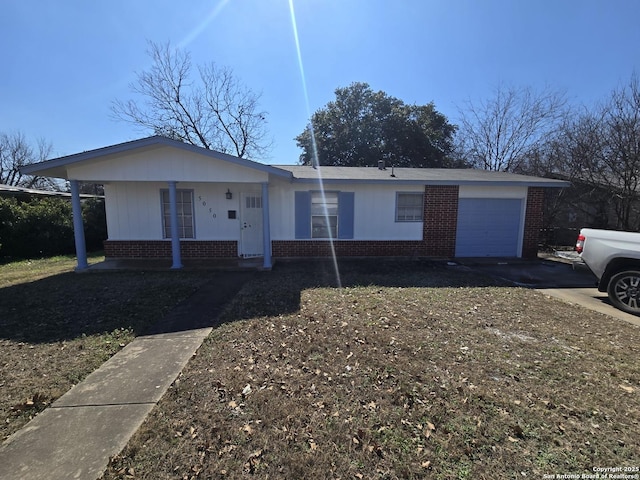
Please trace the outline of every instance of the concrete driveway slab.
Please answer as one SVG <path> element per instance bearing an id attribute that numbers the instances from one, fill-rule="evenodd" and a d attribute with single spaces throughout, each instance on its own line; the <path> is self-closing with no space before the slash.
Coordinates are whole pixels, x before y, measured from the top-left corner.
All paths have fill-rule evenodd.
<path id="1" fill-rule="evenodd" d="M 542 259 L 534 260 L 508 259 L 464 259 L 459 262 L 471 269 L 511 283 L 518 286 L 535 289 L 545 294 L 610 316 L 640 326 L 640 318 L 617 309 L 609 303 L 606 293 L 599 292 L 596 287 L 596 278 L 584 265 L 574 261 L 561 259 L 557 260 Z"/>

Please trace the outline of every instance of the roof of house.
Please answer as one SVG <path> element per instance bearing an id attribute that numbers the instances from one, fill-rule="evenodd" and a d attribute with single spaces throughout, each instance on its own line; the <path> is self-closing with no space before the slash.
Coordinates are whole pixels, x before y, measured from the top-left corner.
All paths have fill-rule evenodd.
<path id="1" fill-rule="evenodd" d="M 23 174 L 36 174 L 66 179 L 66 167 L 77 163 L 111 157 L 136 151 L 143 151 L 161 147 L 173 147 L 260 171 L 298 183 L 316 183 L 320 181 L 337 184 L 342 183 L 393 183 L 429 185 L 458 185 L 517 186 L 566 187 L 570 183 L 563 181 L 509 173 L 470 169 L 393 168 L 365 167 L 344 167 L 322 166 L 317 167 L 296 165 L 268 165 L 207 149 L 161 136 L 153 136 L 28 165 L 20 168 Z"/>
<path id="2" fill-rule="evenodd" d="M 329 183 L 352 183 L 356 182 L 371 183 L 393 183 L 441 185 L 469 185 L 476 184 L 502 186 L 523 186 L 564 187 L 569 186 L 568 182 L 558 180 L 501 172 L 471 169 L 399 168 L 388 167 L 383 169 L 376 167 L 345 167 L 321 166 L 316 168 L 309 166 L 278 165 L 277 167 L 292 173 L 295 182 L 305 182 L 314 183 L 320 180 Z"/>

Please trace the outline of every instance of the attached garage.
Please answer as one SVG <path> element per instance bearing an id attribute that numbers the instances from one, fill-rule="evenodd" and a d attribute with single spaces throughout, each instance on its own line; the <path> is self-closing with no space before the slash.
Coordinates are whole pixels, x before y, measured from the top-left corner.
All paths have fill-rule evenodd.
<path id="1" fill-rule="evenodd" d="M 459 198 L 455 253 L 456 257 L 520 257 L 522 248 L 522 235 L 524 224 L 524 199 L 518 198 Z"/>

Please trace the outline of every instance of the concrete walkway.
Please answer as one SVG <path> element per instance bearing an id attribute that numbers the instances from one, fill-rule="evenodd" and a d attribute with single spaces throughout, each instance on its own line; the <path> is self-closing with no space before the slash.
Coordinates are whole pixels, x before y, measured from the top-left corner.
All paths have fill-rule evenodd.
<path id="1" fill-rule="evenodd" d="M 152 328 L 148 335 L 138 337 L 91 374 L 4 442 L 0 447 L 0 478 L 4 480 L 74 479 L 93 480 L 102 476 L 110 457 L 120 452 L 211 331 L 224 304 L 233 297 L 250 277 L 251 273 L 234 272 L 224 275 L 205 285 L 189 299 L 178 306 Z"/>

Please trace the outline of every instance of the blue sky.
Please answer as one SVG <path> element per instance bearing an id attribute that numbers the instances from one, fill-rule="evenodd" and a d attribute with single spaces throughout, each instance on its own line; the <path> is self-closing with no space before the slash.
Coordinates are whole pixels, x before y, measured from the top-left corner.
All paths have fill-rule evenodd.
<path id="1" fill-rule="evenodd" d="M 53 144 L 53 156 L 67 155 L 147 136 L 128 123 L 111 120 L 110 107 L 114 99 L 131 99 L 129 85 L 139 72 L 151 66 L 146 52 L 148 40 L 189 49 L 194 64 L 211 62 L 230 67 L 245 85 L 262 94 L 260 107 L 268 113 L 268 129 L 275 145 L 269 158 L 259 160 L 273 164 L 296 164 L 300 153 L 293 138 L 303 131 L 310 114 L 334 99 L 334 89 L 360 81 L 409 103 L 423 104 L 431 102 L 455 124 L 459 108 L 467 99 L 475 102 L 488 98 L 498 84 L 563 90 L 572 103 L 590 105 L 605 99 L 611 90 L 629 81 L 634 70 L 640 74 L 640 0 L 293 0 L 305 83 L 298 60 L 289 0 L 90 0 L 4 0 L 0 6 L 0 132 L 22 132 L 32 141 L 42 137 Z"/>

